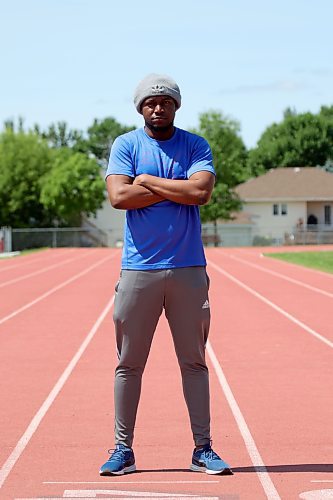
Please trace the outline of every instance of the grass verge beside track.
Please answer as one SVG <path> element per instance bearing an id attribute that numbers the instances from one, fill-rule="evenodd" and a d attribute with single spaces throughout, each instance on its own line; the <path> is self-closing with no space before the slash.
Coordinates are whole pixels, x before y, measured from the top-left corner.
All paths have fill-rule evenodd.
<path id="1" fill-rule="evenodd" d="M 333 273 L 333 251 L 322 251 L 318 252 L 312 251 L 307 252 L 303 252 L 269 253 L 264 253 L 265 257 L 270 257 L 282 260 L 288 262 L 319 270 L 330 273 Z"/>

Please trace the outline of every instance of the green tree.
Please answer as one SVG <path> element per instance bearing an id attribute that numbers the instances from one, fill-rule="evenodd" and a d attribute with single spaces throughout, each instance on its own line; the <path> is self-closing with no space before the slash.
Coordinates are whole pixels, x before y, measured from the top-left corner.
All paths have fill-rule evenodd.
<path id="1" fill-rule="evenodd" d="M 85 144 L 81 146 L 86 147 L 86 150 L 80 149 L 80 143 L 74 149 L 79 151 L 86 152 L 96 158 L 102 166 L 106 166 L 111 146 L 114 140 L 120 135 L 135 129 L 135 126 L 125 126 L 116 121 L 113 117 L 108 117 L 101 120 L 95 119 L 92 125 L 87 130 L 87 136 Z"/>
<path id="2" fill-rule="evenodd" d="M 77 130 L 73 130 L 69 128 L 66 122 L 62 121 L 50 125 L 46 131 L 42 131 L 38 125 L 34 125 L 33 131 L 39 135 L 47 141 L 48 145 L 52 148 L 61 148 L 63 147 L 74 148 L 80 143 L 85 141 L 82 132 Z"/>
<path id="3" fill-rule="evenodd" d="M 238 211 L 241 207 L 241 202 L 235 193 L 232 188 L 249 177 L 249 172 L 247 171 L 246 158 L 247 155 L 245 146 L 239 134 L 239 126 L 238 122 L 227 117 L 217 111 L 211 111 L 199 115 L 199 125 L 198 129 L 192 131 L 204 137 L 209 143 L 212 150 L 214 166 L 216 171 L 216 184 L 209 204 L 200 207 L 201 218 L 203 222 L 214 222 L 215 232 L 215 240 L 217 243 L 217 230 L 216 221 L 219 219 L 228 219 L 232 218 L 232 212 Z"/>
<path id="4" fill-rule="evenodd" d="M 95 214 L 96 210 L 100 208 L 105 198 L 105 185 L 101 175 L 101 168 L 95 159 L 88 158 L 85 154 L 73 152 L 69 147 L 51 147 L 46 140 L 36 133 L 23 131 L 21 126 L 16 133 L 14 124 L 7 122 L 4 132 L 0 134 L 0 226 L 5 225 L 16 227 L 43 227 L 52 226 L 56 223 L 62 225 L 75 225 L 80 224 L 82 214 L 89 215 Z"/>
<path id="5" fill-rule="evenodd" d="M 32 225 L 43 226 L 50 224 L 52 218 L 41 202 L 39 184 L 40 180 L 51 167 L 51 160 L 47 143 L 35 134 L 21 131 L 15 133 L 13 124 L 7 124 L 5 130 L 0 136 L 0 226 L 5 225 L 17 227 L 27 227 Z"/>
<path id="6" fill-rule="evenodd" d="M 101 206 L 105 198 L 105 185 L 101 175 L 101 170 L 96 160 L 88 158 L 82 153 L 73 152 L 67 148 L 61 148 L 52 152 L 52 166 L 48 173 L 41 178 L 40 183 L 41 190 L 40 195 L 41 202 L 47 211 L 52 214 L 54 219 L 58 224 L 72 226 L 80 225 L 82 213 L 87 216 L 94 215 Z"/>
<path id="7" fill-rule="evenodd" d="M 198 129 L 193 131 L 204 137 L 209 143 L 212 150 L 214 165 L 217 176 L 217 184 L 221 182 L 229 187 L 233 187 L 249 178 L 250 174 L 247 165 L 247 151 L 242 139 L 239 134 L 240 128 L 239 123 L 235 120 L 225 116 L 221 112 L 215 111 L 211 111 L 200 114 L 199 118 L 199 125 Z"/>
<path id="8" fill-rule="evenodd" d="M 333 158 L 333 112 L 332 108 L 323 108 L 319 114 L 306 113 L 298 114 L 294 111 L 287 109 L 284 114 L 284 118 L 282 122 L 277 124 L 275 123 L 268 127 L 259 139 L 257 146 L 249 152 L 248 164 L 250 169 L 254 175 L 258 175 L 272 168 L 281 167 L 292 167 L 323 166 L 329 160 Z"/>

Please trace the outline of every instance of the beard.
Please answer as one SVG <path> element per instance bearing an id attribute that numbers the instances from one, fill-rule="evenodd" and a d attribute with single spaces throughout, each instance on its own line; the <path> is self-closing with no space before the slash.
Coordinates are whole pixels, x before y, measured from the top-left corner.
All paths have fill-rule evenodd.
<path id="1" fill-rule="evenodd" d="M 173 122 L 170 123 L 166 125 L 153 125 L 155 124 L 145 122 L 145 126 L 149 129 L 154 132 L 166 132 L 172 129 L 173 127 Z"/>

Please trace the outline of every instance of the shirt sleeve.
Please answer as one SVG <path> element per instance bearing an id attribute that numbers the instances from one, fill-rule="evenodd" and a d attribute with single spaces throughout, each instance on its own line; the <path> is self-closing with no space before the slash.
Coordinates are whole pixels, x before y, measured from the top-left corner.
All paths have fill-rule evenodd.
<path id="1" fill-rule="evenodd" d="M 198 136 L 196 141 L 195 141 L 191 156 L 190 166 L 187 173 L 187 177 L 190 178 L 190 176 L 199 171 L 208 171 L 215 175 L 216 175 L 215 170 L 213 165 L 213 161 L 211 149 L 207 141 L 202 137 Z"/>
<path id="2" fill-rule="evenodd" d="M 122 175 L 126 175 L 130 177 L 135 177 L 135 171 L 133 162 L 132 155 L 131 147 L 128 141 L 124 137 L 119 136 L 115 140 L 111 148 L 111 150 L 108 165 L 105 176 L 106 179 L 110 175 L 115 174 Z"/>

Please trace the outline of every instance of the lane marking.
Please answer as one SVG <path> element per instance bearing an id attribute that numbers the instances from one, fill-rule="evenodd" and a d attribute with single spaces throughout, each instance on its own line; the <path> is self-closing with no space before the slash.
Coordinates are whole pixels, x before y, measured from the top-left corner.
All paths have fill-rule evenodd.
<path id="1" fill-rule="evenodd" d="M 240 497 L 230 496 L 225 496 L 221 497 L 211 496 L 207 497 L 201 496 L 185 496 L 184 494 L 175 496 L 170 494 L 166 498 L 169 500 L 189 500 L 190 497 L 194 500 L 219 500 L 223 499 L 228 500 L 228 499 L 233 500 Z M 19 498 L 15 498 L 15 500 L 63 500 L 63 498 L 70 498 L 72 499 L 77 498 L 81 498 L 81 500 L 89 500 L 92 498 L 97 498 L 97 496 L 93 496 L 89 494 L 85 496 L 80 496 L 76 495 L 72 496 L 54 497 L 41 497 Z M 106 500 L 133 500 L 134 495 L 129 496 L 106 496 L 100 497 Z M 148 496 L 140 496 L 141 500 L 151 500 L 155 498 L 162 498 L 155 494 Z M 98 492 L 99 496 L 104 493 Z M 109 495 L 105 491 L 104 495 Z M 122 492 L 117 491 L 118 494 Z"/>
<path id="2" fill-rule="evenodd" d="M 77 261 L 83 258 L 94 254 L 96 251 L 92 252 L 87 252 L 77 257 L 71 258 L 44 268 L 13 279 L 7 281 L 0 284 L 0 288 L 4 287 L 5 286 L 13 284 L 23 280 L 43 273 L 61 266 L 70 262 Z"/>
<path id="3" fill-rule="evenodd" d="M 299 497 L 300 498 L 304 500 L 332 500 L 333 498 L 333 489 L 327 489 L 323 490 L 317 490 L 307 491 L 300 494 Z"/>
<path id="4" fill-rule="evenodd" d="M 318 483 L 333 483 L 333 480 L 312 480 L 309 482 Z"/>
<path id="5" fill-rule="evenodd" d="M 249 262 L 242 258 L 231 255 L 227 256 L 234 260 L 238 261 L 256 269 L 260 270 L 267 273 L 285 280 L 298 285 L 326 296 L 333 299 L 333 293 L 328 292 L 321 289 L 305 283 L 296 279 L 287 276 L 281 273 L 271 270 L 259 265 Z"/>
<path id="6" fill-rule="evenodd" d="M 71 249 L 65 252 L 58 253 L 58 252 L 51 255 L 48 254 L 52 251 L 50 249 L 42 252 L 27 256 L 25 257 L 27 258 L 20 259 L 20 262 L 11 266 L 4 267 L 4 265 L 0 265 L 0 273 L 6 271 L 19 267 L 21 267 L 27 265 L 27 267 L 30 263 L 34 263 L 39 260 L 42 262 L 46 259 L 39 257 L 43 257 L 46 255 L 48 259 L 52 259 L 56 257 L 60 257 L 69 253 L 74 253 L 72 252 L 76 250 L 75 249 Z"/>
<path id="7" fill-rule="evenodd" d="M 110 259 L 115 257 L 118 253 L 115 253 L 110 256 L 108 256 L 99 261 L 67 280 L 52 288 L 32 301 L 26 304 L 20 308 L 14 311 L 8 315 L 0 319 L 0 325 L 36 304 L 49 296 L 59 290 L 83 276 L 106 261 Z"/>
<path id="8" fill-rule="evenodd" d="M 143 500 L 161 499 L 162 498 L 170 500 L 219 500 L 220 498 L 231 499 L 235 499 L 235 496 L 224 495 L 223 497 L 209 496 L 203 496 L 194 494 L 174 493 L 148 492 L 127 491 L 117 490 L 100 489 L 98 490 L 65 490 L 62 497 L 38 497 L 38 500 L 54 499 L 56 498 L 60 499 L 67 498 L 76 498 L 87 499 L 101 497 L 110 500 L 132 500 L 133 498 L 139 498 Z M 14 500 L 37 500 L 37 498 L 17 498 Z"/>
<path id="9" fill-rule="evenodd" d="M 124 497 L 132 499 L 133 497 L 142 498 L 166 498 L 170 500 L 177 499 L 182 499 L 182 498 L 199 500 L 218 500 L 218 497 L 212 496 L 202 496 L 193 494 L 175 493 L 147 492 L 146 492 L 115 490 L 102 489 L 100 490 L 65 490 L 62 498 L 95 498 L 99 495 L 108 495 L 108 498 L 111 498 L 110 494 L 115 496 L 112 498 L 124 498 Z"/>
<path id="10" fill-rule="evenodd" d="M 13 468 L 15 464 L 22 454 L 39 426 L 42 420 L 66 383 L 77 364 L 105 318 L 109 312 L 113 305 L 115 296 L 113 295 L 91 329 L 75 354 L 69 363 L 45 400 L 33 418 L 12 452 L 0 470 L 0 489 Z"/>
<path id="11" fill-rule="evenodd" d="M 219 483 L 219 480 L 198 480 L 194 481 L 186 480 L 176 480 L 174 481 L 121 481 L 121 484 L 175 484 L 173 483 L 182 484 L 191 484 L 202 483 L 206 484 L 215 483 Z M 43 484 L 101 484 L 120 484 L 119 480 L 105 480 L 101 481 L 44 481 Z"/>
<path id="12" fill-rule="evenodd" d="M 270 477 L 253 438 L 242 413 L 234 396 L 209 340 L 207 340 L 206 349 L 209 356 L 222 389 L 236 422 L 245 444 L 246 448 L 256 472 L 268 499 L 271 500 L 281 500 L 281 499 Z"/>
<path id="13" fill-rule="evenodd" d="M 327 345 L 333 349 L 333 343 L 325 337 L 309 327 L 304 323 L 299 320 L 277 305 L 260 294 L 250 287 L 246 285 L 232 275 L 225 271 L 217 265 L 211 261 L 207 261 L 211 266 L 220 273 L 224 275 L 232 281 L 271 307 L 291 321 L 303 329 L 307 332 Z"/>

